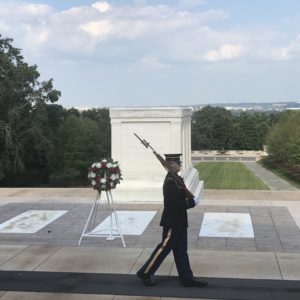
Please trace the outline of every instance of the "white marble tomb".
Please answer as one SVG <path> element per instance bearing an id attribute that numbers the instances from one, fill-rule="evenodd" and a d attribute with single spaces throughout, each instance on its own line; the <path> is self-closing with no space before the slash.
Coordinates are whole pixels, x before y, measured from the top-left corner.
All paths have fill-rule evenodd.
<path id="1" fill-rule="evenodd" d="M 167 153 L 182 153 L 182 175 L 188 188 L 197 196 L 203 191 L 203 182 L 199 181 L 198 171 L 192 166 L 191 159 L 191 124 L 192 108 L 188 107 L 139 107 L 135 108 L 110 108 L 111 130 L 112 132 L 111 143 L 112 158 L 120 163 L 123 180 L 113 192 L 114 200 L 128 202 L 132 201 L 145 202 L 162 201 L 162 186 L 166 171 L 154 155 L 149 147 L 147 150 L 134 135 L 135 132 L 143 139 L 150 143 L 153 148 L 162 156 Z"/>
<path id="2" fill-rule="evenodd" d="M 204 216 L 200 231 L 199 236 L 208 237 L 220 237 L 243 238 L 254 238 L 254 233 L 250 213 L 228 213 L 206 212 Z"/>

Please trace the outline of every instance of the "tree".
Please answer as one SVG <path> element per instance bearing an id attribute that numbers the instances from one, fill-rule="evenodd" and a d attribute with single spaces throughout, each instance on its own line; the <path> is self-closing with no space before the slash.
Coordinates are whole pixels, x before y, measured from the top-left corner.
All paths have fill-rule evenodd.
<path id="1" fill-rule="evenodd" d="M 276 123 L 278 119 L 278 114 L 273 114 L 269 115 L 264 113 L 259 113 L 243 112 L 238 115 L 234 115 L 229 111 L 224 108 L 207 106 L 193 114 L 192 125 L 192 149 L 197 150 L 205 149 L 206 150 L 227 150 L 231 149 L 242 150 L 261 150 L 266 141 L 266 136 L 272 124 Z"/>
<path id="2" fill-rule="evenodd" d="M 248 114 L 249 113 L 242 112 L 238 118 L 237 116 L 237 128 L 235 136 L 235 148 L 242 150 L 258 150 L 261 148 L 260 147 L 258 139 L 257 124 L 254 119 L 252 115 Z"/>
<path id="3" fill-rule="evenodd" d="M 103 114 L 108 114 L 107 110 L 93 110 L 82 113 L 79 117 L 74 114 L 68 115 L 58 131 L 55 140 L 55 151 L 53 151 L 53 156 L 51 160 L 51 166 L 52 172 L 50 178 L 50 184 L 53 185 L 66 186 L 73 185 L 85 185 L 87 182 L 87 171 L 89 166 L 94 162 L 104 157 L 110 157 L 110 147 L 108 147 L 108 142 L 110 146 L 110 141 L 107 137 L 110 133 L 109 120 L 103 121 L 100 116 Z"/>
<path id="4" fill-rule="evenodd" d="M 268 138 L 268 150 L 269 154 L 272 159 L 289 165 L 293 167 L 300 167 L 300 111 L 288 111 L 282 114 L 278 122 L 274 125 L 270 131 Z"/>
<path id="5" fill-rule="evenodd" d="M 224 108 L 207 106 L 202 109 L 194 113 L 192 121 L 192 149 L 198 150 L 203 149 L 207 150 L 210 149 L 230 149 L 232 144 L 232 135 L 234 126 L 232 114 Z"/>
<path id="6" fill-rule="evenodd" d="M 89 118 L 97 123 L 99 129 L 98 134 L 98 139 L 101 140 L 101 149 L 102 149 L 99 154 L 99 155 L 106 156 L 111 156 L 111 130 L 109 114 L 109 110 L 104 108 L 100 109 L 91 109 L 83 111 L 82 114 L 83 118 Z"/>
<path id="7" fill-rule="evenodd" d="M 32 177 L 37 171 L 48 167 L 48 160 L 51 143 L 49 139 L 49 121 L 47 111 L 47 104 L 56 102 L 59 98 L 60 92 L 54 89 L 52 79 L 41 82 L 38 80 L 40 76 L 36 65 L 30 66 L 24 60 L 20 50 L 12 46 L 13 39 L 3 38 L 0 34 L 0 169 L 0 180 L 3 183 L 11 181 L 18 182 L 26 182 L 22 179 Z"/>

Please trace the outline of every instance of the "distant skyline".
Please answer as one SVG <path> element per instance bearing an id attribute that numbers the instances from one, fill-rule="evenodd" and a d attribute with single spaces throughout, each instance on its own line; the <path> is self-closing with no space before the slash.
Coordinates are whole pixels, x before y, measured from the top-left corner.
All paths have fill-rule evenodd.
<path id="1" fill-rule="evenodd" d="M 31 64 L 37 64 L 42 80 L 53 78 L 55 87 L 63 93 L 58 103 L 67 107 L 166 106 L 174 106 L 221 103 L 258 102 L 300 102 L 300 90 L 298 81 L 300 77 L 300 0 L 176 0 L 154 1 L 138 0 L 92 1 L 86 0 L 42 1 L 0 0 L 0 35 L 14 39 L 13 46 L 21 48 L 25 61 Z"/>

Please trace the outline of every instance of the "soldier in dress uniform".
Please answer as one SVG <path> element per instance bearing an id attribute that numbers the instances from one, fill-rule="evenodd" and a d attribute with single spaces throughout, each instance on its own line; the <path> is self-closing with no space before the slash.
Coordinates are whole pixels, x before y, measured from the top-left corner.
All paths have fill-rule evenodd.
<path id="1" fill-rule="evenodd" d="M 198 199 L 188 198 L 184 190 L 176 181 L 170 171 L 165 178 L 163 186 L 164 208 L 160 224 L 163 228 L 162 236 L 162 240 L 157 246 L 150 257 L 137 273 L 137 275 L 143 282 L 147 286 L 154 286 L 155 282 L 153 276 L 156 271 L 172 249 L 180 281 L 183 286 L 190 287 L 206 287 L 208 282 L 195 279 L 191 269 L 187 252 L 187 229 L 188 225 L 187 214 L 187 209 L 192 208 L 199 202 Z M 181 163 L 180 158 L 181 154 L 165 154 L 166 160 L 174 172 L 178 173 L 181 169 Z"/>

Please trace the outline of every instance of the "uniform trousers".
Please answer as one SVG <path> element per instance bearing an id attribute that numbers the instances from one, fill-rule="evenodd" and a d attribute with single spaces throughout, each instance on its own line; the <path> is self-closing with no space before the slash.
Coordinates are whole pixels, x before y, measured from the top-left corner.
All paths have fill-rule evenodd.
<path id="1" fill-rule="evenodd" d="M 163 227 L 162 240 L 157 246 L 149 258 L 139 271 L 146 274 L 153 275 L 157 270 L 163 261 L 172 249 L 173 253 L 175 262 L 180 279 L 183 282 L 191 280 L 193 278 L 193 274 L 190 266 L 189 259 L 187 252 L 187 228 L 177 229 L 173 228 Z"/>

